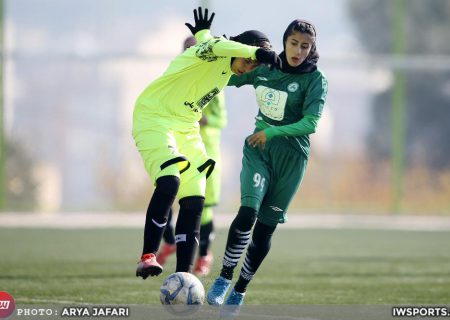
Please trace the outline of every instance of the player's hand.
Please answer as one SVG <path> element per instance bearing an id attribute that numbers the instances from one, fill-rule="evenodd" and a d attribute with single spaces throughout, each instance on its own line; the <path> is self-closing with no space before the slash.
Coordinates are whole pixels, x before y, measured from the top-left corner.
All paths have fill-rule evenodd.
<path id="1" fill-rule="evenodd" d="M 194 9 L 194 18 L 195 26 L 193 26 L 189 23 L 185 23 L 185 24 L 189 29 L 194 36 L 198 31 L 206 29 L 210 29 L 212 22 L 214 18 L 215 14 L 214 11 L 211 15 L 209 19 L 208 18 L 208 10 L 209 9 L 205 8 L 205 11 L 203 16 L 202 8 L 198 6 L 198 12 L 197 14 L 197 9 Z"/>
<path id="2" fill-rule="evenodd" d="M 258 62 L 271 65 L 271 70 L 273 70 L 273 68 L 281 69 L 282 67 L 282 63 L 281 59 L 275 51 L 265 48 L 260 48 L 256 51 L 255 55 Z"/>
<path id="3" fill-rule="evenodd" d="M 266 142 L 267 142 L 267 137 L 264 130 L 262 130 L 252 135 L 247 138 L 247 143 L 248 141 L 249 145 L 255 148 L 259 146 L 264 150 Z"/>

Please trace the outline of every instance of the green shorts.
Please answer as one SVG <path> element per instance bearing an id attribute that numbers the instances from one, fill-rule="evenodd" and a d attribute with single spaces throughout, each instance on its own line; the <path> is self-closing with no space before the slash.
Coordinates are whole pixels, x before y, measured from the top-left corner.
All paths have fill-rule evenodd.
<path id="1" fill-rule="evenodd" d="M 199 132 L 199 128 L 197 124 L 193 124 L 189 129 L 185 127 L 181 130 L 177 130 L 176 122 L 164 121 L 166 119 L 156 119 L 145 130 L 133 131 L 133 135 L 138 149 L 144 162 L 145 168 L 154 184 L 159 177 L 172 175 L 179 177 L 181 181 L 178 196 L 181 199 L 188 196 L 205 196 L 206 178 L 213 172 L 215 161 L 209 158 L 207 154 Z"/>
<path id="2" fill-rule="evenodd" d="M 287 221 L 287 210 L 290 203 L 298 189 L 304 175 L 307 163 L 307 158 L 298 151 L 292 148 L 288 142 L 283 141 L 284 137 L 277 137 L 267 142 L 264 150 L 258 147 L 253 149 L 246 141 L 243 150 L 242 170 L 240 175 L 241 189 L 241 206 L 247 206 L 255 209 L 258 213 L 258 220 L 267 225 L 271 226 L 275 226 L 279 223 L 283 223 Z"/>

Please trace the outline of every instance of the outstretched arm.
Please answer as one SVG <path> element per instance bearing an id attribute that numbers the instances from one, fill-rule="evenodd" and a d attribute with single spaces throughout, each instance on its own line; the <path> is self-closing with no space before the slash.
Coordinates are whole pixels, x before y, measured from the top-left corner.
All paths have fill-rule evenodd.
<path id="1" fill-rule="evenodd" d="M 216 40 L 213 44 L 212 50 L 217 56 L 236 57 L 249 58 L 257 61 L 261 63 L 270 64 L 272 69 L 274 67 L 281 69 L 282 65 L 281 59 L 276 52 L 270 49 L 251 46 L 222 38 Z M 194 8 L 194 18 L 195 26 L 193 26 L 189 23 L 185 23 L 198 42 L 205 41 L 212 38 L 209 30 L 215 15 L 214 11 L 208 19 L 208 10 L 206 7 L 204 14 L 201 7 L 198 7 L 198 11 Z"/>
<path id="2" fill-rule="evenodd" d="M 282 65 L 281 59 L 276 52 L 270 49 L 253 46 L 246 45 L 238 42 L 225 39 L 221 39 L 213 46 L 213 51 L 217 56 L 223 56 L 249 58 L 258 62 L 271 65 L 271 69 L 275 68 L 281 69 Z"/>

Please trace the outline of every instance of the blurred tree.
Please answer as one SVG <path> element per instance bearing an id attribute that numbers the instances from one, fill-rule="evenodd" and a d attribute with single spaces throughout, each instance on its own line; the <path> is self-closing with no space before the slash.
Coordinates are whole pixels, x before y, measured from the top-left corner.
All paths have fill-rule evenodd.
<path id="1" fill-rule="evenodd" d="M 405 55 L 450 55 L 450 0 L 413 0 L 405 1 L 406 26 L 405 39 L 393 39 L 392 32 L 392 6 L 390 0 L 350 0 L 349 8 L 361 43 L 365 46 L 370 54 L 391 54 L 393 46 L 393 41 L 405 41 L 406 45 Z M 450 117 L 450 71 L 448 66 L 440 70 L 427 66 L 425 59 L 422 64 L 413 68 L 405 68 L 404 73 L 405 80 L 406 106 L 405 122 L 406 128 L 406 165 L 421 161 L 430 167 L 438 169 L 450 168 L 450 144 L 447 139 L 450 135 L 450 127 L 447 122 Z M 392 90 L 376 95 L 373 102 L 373 126 L 368 136 L 369 155 L 376 159 L 388 159 L 391 155 L 391 121 L 390 117 L 392 105 L 391 98 Z"/>
<path id="2" fill-rule="evenodd" d="M 5 209 L 13 211 L 27 211 L 35 209 L 37 204 L 36 195 L 36 191 L 37 185 L 33 178 L 33 164 L 30 157 L 23 148 L 21 148 L 19 143 L 15 143 L 7 139 L 6 144 L 6 207 Z"/>

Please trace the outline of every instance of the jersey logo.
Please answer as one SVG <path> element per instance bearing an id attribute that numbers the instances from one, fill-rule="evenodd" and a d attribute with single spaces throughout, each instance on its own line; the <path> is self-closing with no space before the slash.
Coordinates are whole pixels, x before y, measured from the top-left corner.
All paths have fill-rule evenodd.
<path id="1" fill-rule="evenodd" d="M 153 219 L 150 220 L 157 226 L 157 227 L 162 228 L 166 226 L 167 222 L 161 224 L 157 222 Z"/>
<path id="2" fill-rule="evenodd" d="M 269 206 L 271 209 L 277 212 L 280 212 L 284 210 L 280 208 L 275 206 Z"/>
<path id="3" fill-rule="evenodd" d="M 206 41 L 199 44 L 196 52 L 196 56 L 199 58 L 208 62 L 212 62 L 218 60 L 218 58 L 223 58 L 225 57 L 215 55 L 213 52 L 213 47 L 216 43 L 220 41 L 220 39 L 211 39 L 213 40 Z"/>
<path id="4" fill-rule="evenodd" d="M 287 87 L 287 90 L 290 92 L 294 92 L 298 90 L 299 86 L 300 85 L 296 82 L 292 82 L 294 83 L 290 83 Z"/>
<path id="5" fill-rule="evenodd" d="M 258 76 L 257 79 L 258 79 L 262 81 L 267 81 L 269 80 L 265 77 Z"/>
<path id="6" fill-rule="evenodd" d="M 189 106 L 190 108 L 191 109 L 195 111 L 194 106 L 194 102 L 190 102 L 186 101 L 184 103 L 185 106 Z"/>
<path id="7" fill-rule="evenodd" d="M 288 96 L 287 92 L 274 89 L 261 85 L 256 88 L 256 92 L 257 100 L 260 110 L 262 114 L 269 118 L 277 121 L 281 121 L 284 117 L 285 109 Z"/>
<path id="8" fill-rule="evenodd" d="M 187 238 L 186 234 L 178 234 L 176 235 L 175 236 L 175 241 L 176 243 L 181 242 L 186 242 L 186 238 Z"/>
<path id="9" fill-rule="evenodd" d="M 220 92 L 220 90 L 216 87 L 213 89 L 196 102 L 197 107 L 201 110 Z"/>

